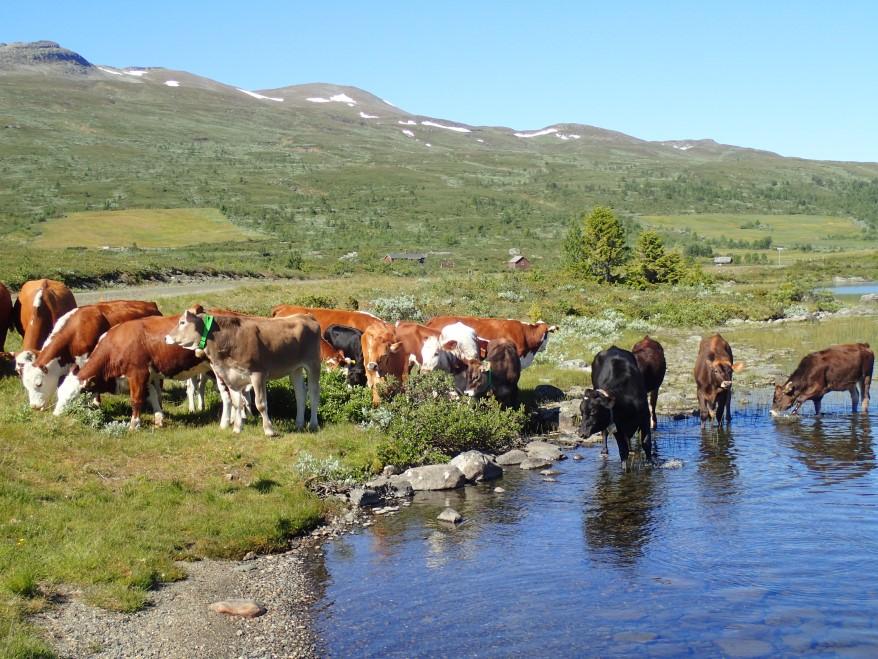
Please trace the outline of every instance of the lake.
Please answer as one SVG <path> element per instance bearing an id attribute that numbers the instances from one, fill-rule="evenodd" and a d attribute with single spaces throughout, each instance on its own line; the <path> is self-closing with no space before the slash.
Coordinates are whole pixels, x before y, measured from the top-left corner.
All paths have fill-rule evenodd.
<path id="1" fill-rule="evenodd" d="M 375 525 L 326 543 L 317 572 L 323 596 L 313 613 L 326 656 L 643 656 L 878 656 L 878 482 L 873 436 L 874 415 L 850 415 L 848 394 L 832 394 L 825 399 L 823 418 L 815 418 L 809 402 L 801 418 L 773 420 L 764 405 L 737 410 L 731 430 L 701 429 L 698 421 L 661 419 L 657 435 L 660 461 L 681 460 L 682 468 L 639 468 L 623 474 L 612 439 L 609 460 L 601 459 L 597 446 L 567 451 L 584 459 L 557 462 L 557 482 L 545 482 L 542 475 L 509 467 L 501 480 L 448 492 L 417 494 L 411 506 L 390 517 L 375 517 Z M 447 504 L 458 510 L 466 521 L 455 528 L 434 519 Z"/>
<path id="2" fill-rule="evenodd" d="M 862 282 L 862 283 L 834 286 L 823 289 L 835 295 L 850 296 L 856 295 L 857 296 L 878 293 L 878 282 Z"/>

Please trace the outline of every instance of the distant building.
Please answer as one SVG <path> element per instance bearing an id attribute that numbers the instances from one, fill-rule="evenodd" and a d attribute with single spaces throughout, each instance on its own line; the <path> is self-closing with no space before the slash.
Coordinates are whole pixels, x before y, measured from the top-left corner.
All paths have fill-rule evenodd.
<path id="1" fill-rule="evenodd" d="M 424 265 L 427 255 L 422 253 L 391 253 L 386 255 L 383 259 L 384 262 L 390 264 L 399 261 L 414 261 Z"/>
<path id="2" fill-rule="evenodd" d="M 713 259 L 714 264 L 718 266 L 730 264 L 734 261 L 732 256 L 715 256 Z"/>
<path id="3" fill-rule="evenodd" d="M 507 262 L 507 268 L 517 270 L 528 270 L 531 265 L 530 261 L 523 255 L 517 255 L 510 258 Z"/>

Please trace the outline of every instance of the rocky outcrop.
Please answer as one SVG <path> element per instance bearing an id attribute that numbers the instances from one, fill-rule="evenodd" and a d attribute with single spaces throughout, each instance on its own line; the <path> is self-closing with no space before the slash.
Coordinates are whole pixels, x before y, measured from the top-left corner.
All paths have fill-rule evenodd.
<path id="1" fill-rule="evenodd" d="M 27 71 L 36 69 L 45 71 L 54 69 L 64 73 L 81 74 L 90 72 L 96 68 L 80 55 L 62 47 L 57 43 L 50 41 L 37 41 L 26 43 L 19 42 L 13 43 L 0 43 L 0 71 L 4 72 Z"/>

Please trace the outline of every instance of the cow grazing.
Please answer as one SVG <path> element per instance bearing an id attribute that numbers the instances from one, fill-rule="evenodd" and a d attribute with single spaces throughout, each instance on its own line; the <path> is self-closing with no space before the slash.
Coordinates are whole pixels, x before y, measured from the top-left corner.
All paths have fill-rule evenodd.
<path id="1" fill-rule="evenodd" d="M 363 331 L 372 326 L 389 326 L 386 322 L 371 314 L 359 311 L 329 309 L 282 304 L 272 308 L 271 317 L 284 317 L 299 314 L 308 314 L 316 319 L 323 332 L 331 325 L 340 325 L 357 329 Z"/>
<path id="2" fill-rule="evenodd" d="M 719 334 L 703 338 L 700 343 L 694 371 L 701 422 L 704 426 L 708 418 L 715 421 L 717 425 L 721 425 L 725 413 L 728 424 L 732 419 L 731 409 L 732 377 L 734 372 L 740 372 L 744 367 L 744 363 L 734 363 L 732 350 L 727 341 Z"/>
<path id="3" fill-rule="evenodd" d="M 311 409 L 310 428 L 315 431 L 318 426 L 317 415 L 320 385 L 320 327 L 314 318 L 303 314 L 271 319 L 234 316 L 213 316 L 186 311 L 165 337 L 166 342 L 193 352 L 200 351 L 207 357 L 216 376 L 230 391 L 235 420 L 233 432 L 240 433 L 242 426 L 242 393 L 247 386 L 253 386 L 257 409 L 262 417 L 265 436 L 274 436 L 275 432 L 268 415 L 266 385 L 269 380 L 289 375 L 293 385 L 296 401 L 296 424 L 299 429 L 304 427 L 305 398 L 304 374 L 307 373 Z"/>
<path id="4" fill-rule="evenodd" d="M 373 325 L 364 331 L 361 340 L 362 352 L 366 370 L 367 385 L 371 388 L 372 392 L 373 405 L 378 405 L 381 401 L 378 386 L 388 376 L 392 376 L 401 382 L 405 382 L 408 376 L 409 362 L 409 357 L 396 335 L 392 326 L 386 326 Z"/>
<path id="5" fill-rule="evenodd" d="M 40 349 L 59 318 L 77 306 L 75 299 L 71 291 L 61 282 L 48 279 L 27 281 L 19 292 L 13 311 L 13 320 L 18 331 L 23 336 L 21 350 L 35 351 Z"/>
<path id="6" fill-rule="evenodd" d="M 430 328 L 441 329 L 451 324 L 459 322 L 475 330 L 477 336 L 487 340 L 496 339 L 506 339 L 513 342 L 521 362 L 521 369 L 527 368 L 532 362 L 536 354 L 545 348 L 550 333 L 555 331 L 558 327 L 548 325 L 544 322 L 528 323 L 515 320 L 461 316 L 438 316 L 429 320 L 426 324 Z"/>
<path id="7" fill-rule="evenodd" d="M 601 432 L 603 439 L 602 455 L 608 456 L 607 437 L 611 433 L 615 436 L 621 461 L 625 462 L 629 454 L 629 442 L 639 430 L 642 448 L 650 459 L 653 454 L 649 412 L 643 376 L 632 353 L 614 346 L 597 354 L 592 363 L 592 378 L 593 388 L 585 391 L 580 407 L 581 417 L 580 435 L 587 438 L 596 432 Z"/>
<path id="8" fill-rule="evenodd" d="M 13 309 L 10 290 L 0 281 L 0 352 L 5 351 L 5 342 L 8 331 L 12 327 Z"/>
<path id="9" fill-rule="evenodd" d="M 419 364 L 423 370 L 428 371 L 436 367 L 438 352 L 442 350 L 450 351 L 461 359 L 466 360 L 480 360 L 480 349 L 487 347 L 487 341 L 480 342 L 473 329 L 461 323 L 455 323 L 440 329 L 432 328 L 418 323 L 401 321 L 396 323 L 395 332 L 403 347 L 410 356 L 410 361 Z"/>
<path id="10" fill-rule="evenodd" d="M 632 353 L 643 376 L 646 390 L 652 429 L 656 429 L 657 425 L 656 407 L 658 394 L 666 372 L 666 362 L 663 348 L 660 343 L 647 336 L 633 346 Z"/>
<path id="11" fill-rule="evenodd" d="M 39 352 L 21 351 L 16 358 L 20 368 L 22 383 L 27 392 L 31 409 L 44 409 L 52 400 L 63 377 L 68 374 L 74 364 L 82 366 L 99 341 L 100 337 L 112 327 L 125 321 L 143 317 L 161 315 L 155 303 L 139 301 L 112 301 L 79 307 L 67 312 L 57 322 Z"/>
<path id="12" fill-rule="evenodd" d="M 814 403 L 815 414 L 820 415 L 822 396 L 831 391 L 850 391 L 852 412 L 856 412 L 860 397 L 857 390 L 858 385 L 862 400 L 861 412 L 867 411 L 870 398 L 869 393 L 874 363 L 874 354 L 867 343 L 837 345 L 806 355 L 792 374 L 783 385 L 775 385 L 771 414 L 776 416 L 781 414 L 791 407 L 795 415 L 803 403 L 809 399 Z"/>
<path id="13" fill-rule="evenodd" d="M 130 425 L 132 430 L 139 427 L 142 407 L 147 398 L 154 412 L 156 426 L 163 425 L 163 414 L 161 406 L 161 376 L 184 380 L 210 369 L 208 362 L 191 351 L 165 343 L 165 335 L 176 326 L 179 316 L 150 316 L 121 323 L 102 336 L 84 366 L 64 379 L 58 390 L 54 415 L 60 415 L 68 403 L 82 390 L 98 393 L 122 393 L 120 378 L 126 378 L 132 410 Z"/>
<path id="14" fill-rule="evenodd" d="M 467 385 L 463 393 L 470 396 L 481 397 L 491 391 L 503 407 L 519 407 L 519 394 L 518 383 L 521 372 L 521 363 L 514 343 L 504 339 L 496 339 L 489 342 L 485 361 L 480 363 L 476 360 L 469 360 L 466 374 L 467 378 Z"/>
<path id="15" fill-rule="evenodd" d="M 323 338 L 335 349 L 341 351 L 347 363 L 347 383 L 352 386 L 366 386 L 367 380 L 362 348 L 362 331 L 355 328 L 339 325 L 330 325 L 323 331 Z"/>

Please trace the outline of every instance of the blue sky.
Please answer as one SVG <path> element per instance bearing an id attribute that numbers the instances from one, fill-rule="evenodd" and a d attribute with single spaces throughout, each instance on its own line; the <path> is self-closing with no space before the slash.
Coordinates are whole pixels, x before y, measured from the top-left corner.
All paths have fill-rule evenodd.
<path id="1" fill-rule="evenodd" d="M 499 125 L 534 130 L 560 121 L 590 124 L 648 139 L 713 138 L 720 142 L 773 150 L 784 155 L 826 159 L 878 161 L 878 3 L 855 0 L 844 2 L 729 1 L 673 2 L 339 2 L 129 2 L 92 0 L 53 2 L 9 2 L 1 14 L 0 41 L 55 40 L 95 63 L 117 66 L 167 66 L 250 89 L 263 89 L 308 82 L 328 82 L 362 87 L 408 111 L 478 125 Z"/>

